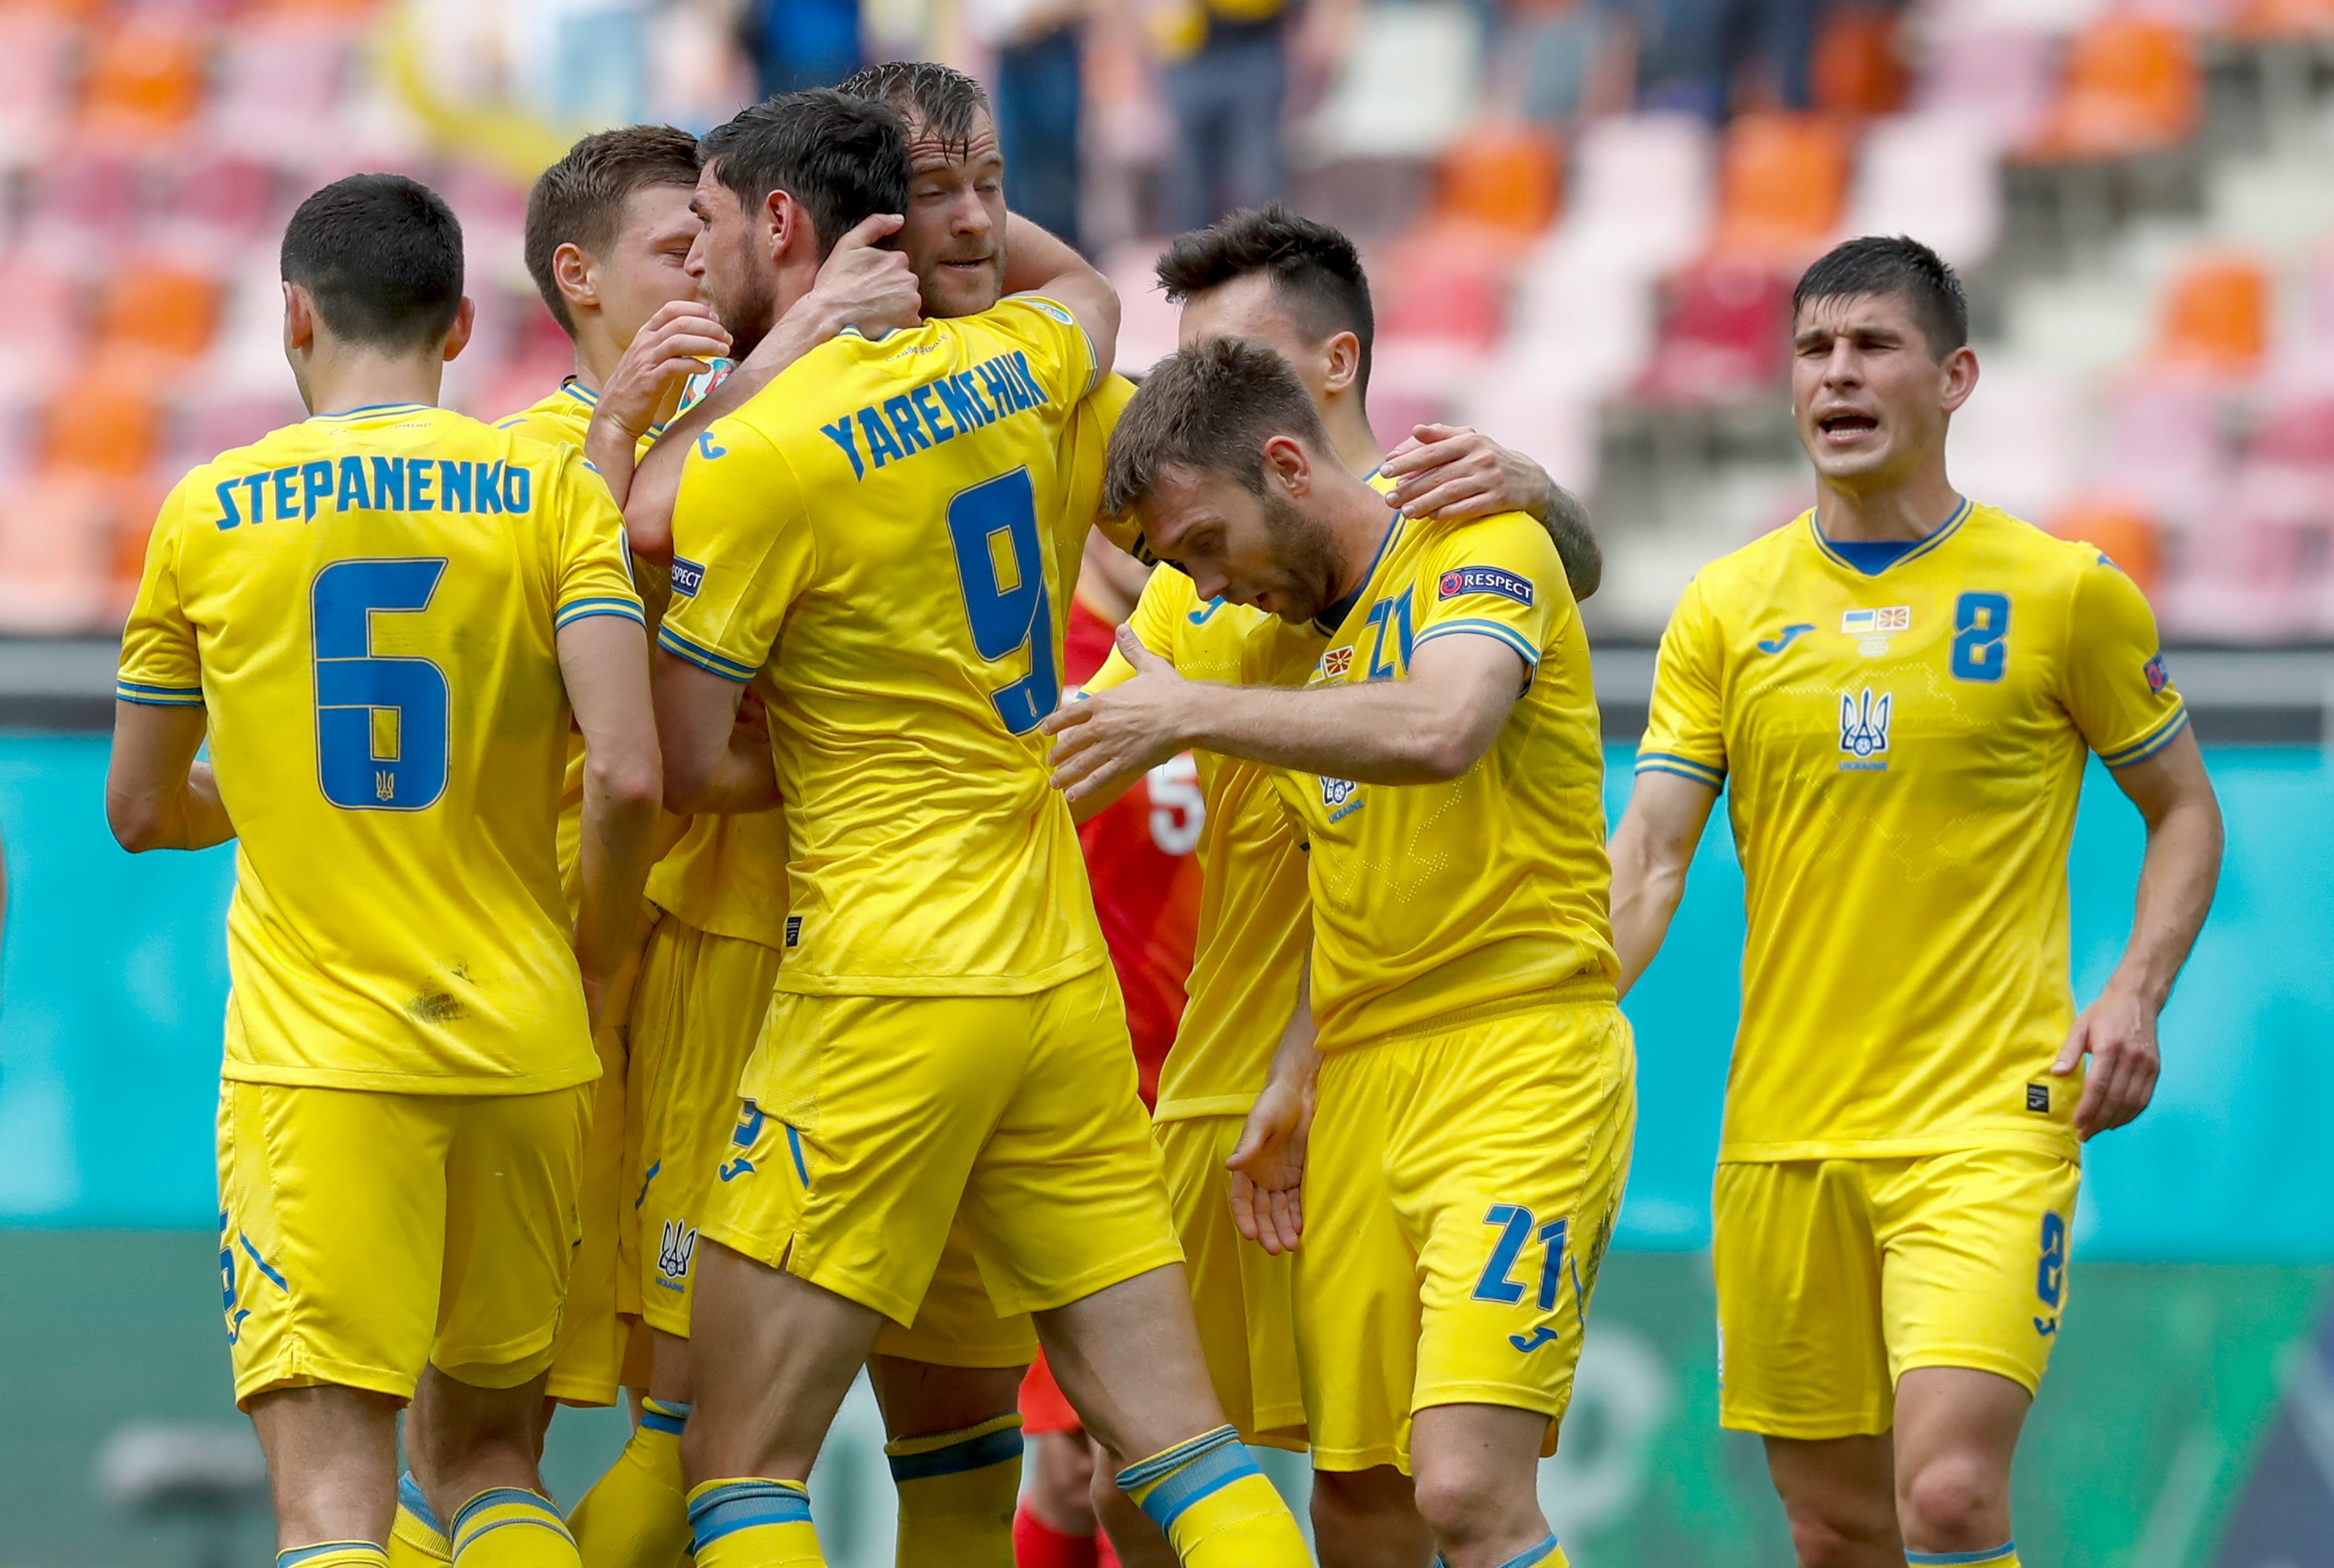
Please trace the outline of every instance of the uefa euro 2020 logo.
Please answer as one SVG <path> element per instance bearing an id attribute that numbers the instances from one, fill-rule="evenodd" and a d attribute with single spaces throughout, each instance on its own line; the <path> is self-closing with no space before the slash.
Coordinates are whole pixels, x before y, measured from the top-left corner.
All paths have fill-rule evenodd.
<path id="1" fill-rule="evenodd" d="M 1841 693 L 1839 749 L 1862 761 L 1888 750 L 1893 697 L 1885 693 L 1877 696 L 1867 687 L 1858 695 Z"/>

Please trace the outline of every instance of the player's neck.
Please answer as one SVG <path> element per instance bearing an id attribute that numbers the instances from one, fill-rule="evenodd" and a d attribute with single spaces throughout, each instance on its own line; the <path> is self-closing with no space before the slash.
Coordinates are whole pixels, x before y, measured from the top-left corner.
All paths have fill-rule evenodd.
<path id="1" fill-rule="evenodd" d="M 1911 481 L 1874 489 L 1849 489 L 1819 480 L 1815 521 L 1826 539 L 1846 543 L 1916 542 L 1948 522 L 1963 502 L 1940 463 Z"/>
<path id="2" fill-rule="evenodd" d="M 1371 429 L 1358 399 L 1348 392 L 1329 394 L 1321 408 L 1325 427 L 1340 460 L 1357 477 L 1365 478 L 1375 472 L 1384 459 L 1384 450 Z"/>
<path id="3" fill-rule="evenodd" d="M 579 315 L 574 343 L 574 379 L 584 390 L 596 395 L 603 389 L 623 352 L 625 345 L 615 342 L 598 315 Z"/>
<path id="4" fill-rule="evenodd" d="M 1398 515 L 1386 506 L 1376 491 L 1359 482 L 1360 473 L 1355 474 L 1351 484 L 1336 486 L 1329 497 L 1335 509 L 1326 520 L 1329 535 L 1334 542 L 1340 565 L 1334 601 L 1353 598 L 1365 585 Z"/>
<path id="5" fill-rule="evenodd" d="M 435 354 L 387 355 L 366 350 L 347 350 L 320 343 L 294 370 L 311 416 L 336 415 L 367 408 L 414 404 L 436 406 L 440 398 L 445 361 Z"/>

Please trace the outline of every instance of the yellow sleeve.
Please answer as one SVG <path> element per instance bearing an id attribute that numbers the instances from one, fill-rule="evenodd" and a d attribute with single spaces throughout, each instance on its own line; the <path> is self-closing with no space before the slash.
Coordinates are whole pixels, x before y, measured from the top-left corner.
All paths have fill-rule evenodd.
<path id="1" fill-rule="evenodd" d="M 996 308 L 992 325 L 1016 342 L 1026 356 L 1027 368 L 1051 401 L 1066 409 L 1095 390 L 1096 354 L 1085 329 L 1066 307 L 1037 293 L 1008 295 Z"/>
<path id="2" fill-rule="evenodd" d="M 664 650 L 727 679 L 744 684 L 764 668 L 790 605 L 807 585 L 815 564 L 815 542 L 793 471 L 775 445 L 741 421 L 719 419 L 703 430 L 686 459 L 673 513 L 672 598 L 657 637 Z"/>
<path id="3" fill-rule="evenodd" d="M 1413 650 L 1440 638 L 1464 635 L 1487 636 L 1511 648 L 1533 671 L 1574 611 L 1560 561 L 1538 522 L 1521 513 L 1503 513 L 1478 522 L 1450 527 L 1426 557 L 1434 578 L 1427 589 L 1412 640 Z"/>
<path id="4" fill-rule="evenodd" d="M 1172 663 L 1175 659 L 1174 632 L 1175 620 L 1193 593 L 1186 578 L 1172 567 L 1160 566 L 1153 571 L 1125 625 L 1133 630 L 1147 649 Z M 1114 647 L 1103 666 L 1083 684 L 1083 689 L 1089 692 L 1112 688 L 1133 678 L 1134 670 L 1123 653 Z"/>
<path id="5" fill-rule="evenodd" d="M 2150 607 L 2138 587 L 2102 554 L 2083 567 L 2070 608 L 2064 664 L 2062 702 L 2086 742 L 2109 768 L 2127 767 L 2156 754 L 2187 725 L 2188 715 L 2164 667 L 2157 629 Z"/>
<path id="6" fill-rule="evenodd" d="M 1661 640 L 1647 726 L 1639 745 L 1635 771 L 1669 772 L 1719 789 L 1723 786 L 1727 767 L 1721 696 L 1722 645 L 1716 622 L 1708 611 L 1701 578 L 1689 582 Z"/>
<path id="7" fill-rule="evenodd" d="M 185 611 L 179 578 L 179 546 L 188 491 L 204 471 L 198 468 L 176 486 L 163 503 L 149 537 L 140 587 L 122 636 L 115 695 L 122 700 L 153 706 L 200 707 L 204 703 L 196 632 Z"/>
<path id="8" fill-rule="evenodd" d="M 558 557 L 555 630 L 592 616 L 617 615 L 645 625 L 643 611 L 632 580 L 622 518 L 604 485 L 573 449 L 562 448 L 560 460 L 551 467 L 548 502 L 555 505 Z"/>

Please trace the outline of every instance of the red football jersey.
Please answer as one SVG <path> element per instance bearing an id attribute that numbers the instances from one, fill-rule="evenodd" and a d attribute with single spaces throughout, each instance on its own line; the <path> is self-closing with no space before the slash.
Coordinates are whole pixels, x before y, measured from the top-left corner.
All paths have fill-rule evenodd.
<path id="1" fill-rule="evenodd" d="M 1153 1103 L 1161 1064 L 1174 1038 L 1186 998 L 1184 986 L 1194 957 L 1201 875 L 1195 854 L 1205 816 L 1193 758 L 1182 753 L 1153 771 L 1117 801 L 1080 827 L 1080 834 L 1099 919 L 1124 994 L 1144 1103 Z M 1066 630 L 1064 675 L 1068 685 L 1080 685 L 1102 667 L 1113 647 L 1113 626 L 1074 595 Z"/>

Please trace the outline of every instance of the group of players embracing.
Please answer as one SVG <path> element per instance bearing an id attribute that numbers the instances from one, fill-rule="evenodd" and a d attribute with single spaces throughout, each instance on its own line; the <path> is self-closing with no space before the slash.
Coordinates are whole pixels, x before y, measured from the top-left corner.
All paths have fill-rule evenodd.
<path id="1" fill-rule="evenodd" d="M 2154 1020 L 2211 898 L 2219 822 L 2143 599 L 2106 560 L 1950 492 L 1943 430 L 1976 379 L 1956 283 L 1910 241 L 1852 242 L 1801 284 L 1794 395 L 1822 498 L 1807 518 L 1704 571 L 1666 638 L 1636 796 L 1606 858 L 1600 726 L 1578 605 L 1598 565 L 1577 506 L 1531 462 L 1469 430 L 1427 426 L 1389 455 L 1369 429 L 1370 294 L 1350 241 L 1274 208 L 1180 237 L 1159 264 L 1182 345 L 1135 385 L 1112 372 L 1119 301 L 1070 247 L 1006 210 L 997 132 L 978 84 L 943 65 L 901 63 L 751 107 L 703 138 L 649 126 L 589 136 L 535 185 L 526 262 L 577 352 L 574 378 L 494 427 L 437 408 L 442 370 L 469 335 L 458 226 L 435 194 L 398 176 L 352 176 L 311 196 L 285 236 L 285 347 L 312 418 L 193 471 L 164 505 L 123 645 L 109 814 L 131 850 L 239 842 L 219 1137 L 222 1283 L 238 1395 L 268 1454 L 284 1568 L 427 1563 L 753 1567 L 821 1562 L 805 1479 L 863 1367 L 884 1413 L 903 1566 L 1010 1564 L 1024 1447 L 1016 1393 L 1038 1349 L 1096 1455 L 1090 1499 L 1122 1562 L 1230 1568 L 1312 1560 L 1249 1443 L 1309 1452 L 1316 1550 L 1331 1568 L 1516 1568 L 1566 1561 L 1538 1502 L 1628 1168 L 1638 1072 L 1619 996 L 1654 957 L 1712 803 L 1729 778 L 1752 908 L 1744 1013 L 1717 1196 L 1727 1423 L 1762 1432 L 1805 1563 L 2007 1562 L 2009 1452 L 2059 1323 L 2078 1137 L 2136 1115 L 2154 1081 Z M 1187 1005 L 1147 1112 L 1075 826 L 1184 751 L 1198 759 L 1202 891 Z M 2138 924 L 2117 981 L 2078 1024 L 2067 986 L 2065 854 L 2086 747 L 2106 758 L 2150 824 Z M 1066 693 L 1061 630 L 1089 539 L 1156 565 L 1102 670 Z M 636 1422 L 622 1458 L 564 1519 L 536 1466 L 555 1404 L 612 1404 L 626 1388 Z"/>

